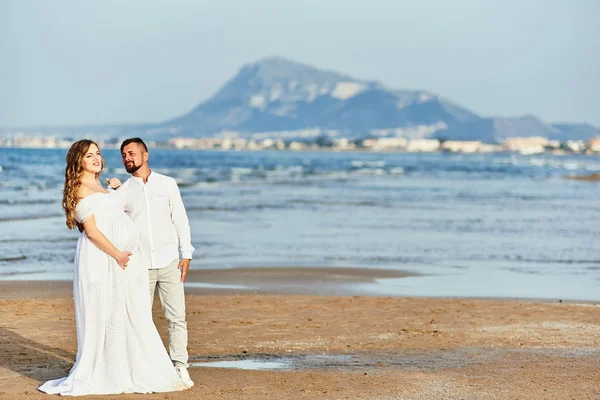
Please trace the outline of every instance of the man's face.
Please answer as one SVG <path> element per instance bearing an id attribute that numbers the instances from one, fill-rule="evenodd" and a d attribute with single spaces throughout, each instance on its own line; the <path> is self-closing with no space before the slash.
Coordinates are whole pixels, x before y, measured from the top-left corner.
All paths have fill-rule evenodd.
<path id="1" fill-rule="evenodd" d="M 138 143 L 131 143 L 123 148 L 122 153 L 122 162 L 128 173 L 133 173 L 137 171 L 147 160 L 147 153 L 144 149 L 142 145 Z"/>

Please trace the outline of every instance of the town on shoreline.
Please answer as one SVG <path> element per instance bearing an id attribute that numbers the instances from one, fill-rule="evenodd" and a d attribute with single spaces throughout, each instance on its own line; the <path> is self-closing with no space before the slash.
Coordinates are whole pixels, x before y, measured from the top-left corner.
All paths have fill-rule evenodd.
<path id="1" fill-rule="evenodd" d="M 156 148 L 190 149 L 195 150 L 252 151 L 269 150 L 308 151 L 356 151 L 379 152 L 439 152 L 464 153 L 516 152 L 525 155 L 545 153 L 556 154 L 600 154 L 600 136 L 587 141 L 577 140 L 569 140 L 562 142 L 539 136 L 508 138 L 498 144 L 490 144 L 479 141 L 463 141 L 422 138 L 388 137 L 354 139 L 323 136 L 306 140 L 295 140 L 266 137 L 248 139 L 235 137 L 209 137 L 197 138 L 177 137 L 164 141 L 147 140 L 149 147 Z M 0 138 L 0 147 L 9 148 L 68 148 L 75 140 L 71 138 L 59 138 L 52 136 L 24 136 L 16 135 L 9 138 Z M 124 137 L 97 140 L 101 148 L 118 148 Z"/>

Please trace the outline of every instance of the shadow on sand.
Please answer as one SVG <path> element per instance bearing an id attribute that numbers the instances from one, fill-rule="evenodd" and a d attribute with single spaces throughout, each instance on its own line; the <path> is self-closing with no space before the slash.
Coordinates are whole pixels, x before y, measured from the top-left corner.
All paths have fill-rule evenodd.
<path id="1" fill-rule="evenodd" d="M 51 379 L 56 379 L 67 375 L 75 360 L 75 354 L 66 351 L 58 348 L 52 347 L 33 341 L 14 332 L 4 327 L 0 327 L 0 366 L 24 376 L 28 377 L 41 383 Z"/>

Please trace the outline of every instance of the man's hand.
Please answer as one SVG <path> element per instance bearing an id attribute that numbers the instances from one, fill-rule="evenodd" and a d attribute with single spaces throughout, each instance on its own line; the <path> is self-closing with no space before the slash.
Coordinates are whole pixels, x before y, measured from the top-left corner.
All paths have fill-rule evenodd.
<path id="1" fill-rule="evenodd" d="M 189 269 L 191 259 L 183 258 L 179 263 L 177 267 L 177 268 L 181 270 L 181 280 L 182 284 L 185 281 L 187 273 Z"/>
<path id="2" fill-rule="evenodd" d="M 117 178 L 105 178 L 106 181 L 108 185 L 108 187 L 116 190 L 117 189 L 121 186 L 121 183 L 119 179 Z"/>

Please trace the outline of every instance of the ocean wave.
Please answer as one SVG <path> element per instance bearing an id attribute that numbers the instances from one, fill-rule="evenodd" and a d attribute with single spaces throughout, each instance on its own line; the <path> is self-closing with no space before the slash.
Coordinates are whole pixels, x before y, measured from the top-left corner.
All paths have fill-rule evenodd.
<path id="1" fill-rule="evenodd" d="M 275 165 L 268 168 L 261 164 L 251 167 L 233 167 L 226 169 L 219 168 L 211 169 L 204 168 L 192 169 L 184 169 L 185 173 L 175 169 L 169 176 L 173 177 L 181 188 L 205 187 L 207 185 L 240 184 L 246 184 L 254 182 L 262 182 L 270 184 L 295 184 L 299 185 L 310 184 L 310 181 L 319 180 L 359 179 L 364 176 L 401 175 L 412 169 L 398 166 L 387 168 L 381 163 L 375 162 L 370 165 L 357 169 L 358 162 L 352 167 L 343 167 L 339 169 L 332 169 L 327 167 L 321 168 L 299 165 Z"/>
<path id="2" fill-rule="evenodd" d="M 356 169 L 351 171 L 350 175 L 366 175 L 371 176 L 382 175 L 386 175 L 387 171 L 382 168 L 359 168 L 361 169 Z"/>
<path id="3" fill-rule="evenodd" d="M 232 174 L 236 174 L 243 175 L 251 174 L 253 171 L 253 169 L 252 168 L 242 167 L 232 167 L 230 170 Z"/>
<path id="4" fill-rule="evenodd" d="M 266 172 L 254 171 L 248 175 L 248 173 L 229 176 L 204 176 L 198 177 L 196 181 L 188 182 L 177 182 L 181 188 L 202 188 L 219 186 L 260 184 L 275 185 L 293 185 L 300 186 L 311 185 L 315 182 L 326 181 L 336 181 L 348 179 L 351 177 L 348 171 L 305 171 L 302 173 L 271 172 L 271 171 Z M 358 173 L 355 178 L 359 177 Z"/>
<path id="5" fill-rule="evenodd" d="M 542 275 L 544 271 L 538 270 L 540 269 L 521 267 L 512 267 L 510 268 L 506 268 L 507 271 L 515 272 L 520 274 L 537 275 Z"/>
<path id="6" fill-rule="evenodd" d="M 64 216 L 64 214 L 60 213 L 52 213 L 54 214 L 38 215 L 31 215 L 23 216 L 25 215 L 15 216 L 6 216 L 4 217 L 0 216 L 0 222 L 24 221 L 26 220 L 45 219 L 54 218 Z"/>
<path id="7" fill-rule="evenodd" d="M 181 188 L 203 187 L 203 185 L 224 184 L 235 184 L 253 182 L 304 184 L 304 180 L 321 179 L 358 179 L 365 177 L 400 175 L 421 175 L 436 178 L 447 176 L 452 177 L 460 177 L 466 174 L 471 176 L 479 174 L 483 178 L 502 175 L 519 176 L 551 176 L 550 168 L 535 168 L 538 172 L 531 169 L 525 170 L 526 165 L 520 162 L 520 166 L 504 161 L 468 162 L 468 160 L 448 162 L 412 161 L 400 160 L 394 163 L 387 161 L 371 161 L 353 160 L 348 163 L 326 162 L 319 164 L 297 161 L 301 164 L 274 164 L 268 165 L 261 163 L 250 165 L 221 165 L 178 168 L 157 168 L 156 171 L 173 177 Z M 56 181 L 51 183 L 41 180 L 28 180 L 25 184 L 14 181 L 12 190 L 26 190 L 30 189 L 45 190 L 58 185 Z M 120 167 L 109 170 L 107 176 L 124 175 L 123 179 L 127 179 L 126 171 Z M 536 162 L 541 166 L 545 165 L 545 161 L 541 160 Z M 592 166 L 591 169 L 600 168 Z"/>
<path id="8" fill-rule="evenodd" d="M 192 201 L 188 202 L 186 209 L 190 212 L 242 212 L 252 210 L 277 209 L 288 209 L 302 207 L 383 207 L 388 208 L 392 206 L 387 200 L 343 200 L 311 199 L 305 199 L 297 198 L 278 203 L 249 204 L 237 205 L 192 205 Z"/>
<path id="9" fill-rule="evenodd" d="M 530 258 L 519 256 L 505 256 L 500 257 L 503 259 L 509 261 L 515 261 L 527 263 L 555 264 L 600 264 L 600 259 L 564 259 L 542 258 Z"/>
<path id="10" fill-rule="evenodd" d="M 53 238 L 31 239 L 26 238 L 4 239 L 0 239 L 0 243 L 38 243 L 42 244 L 49 243 L 75 242 L 76 242 L 79 237 L 59 237 L 57 238 Z"/>
<path id="11" fill-rule="evenodd" d="M 280 203 L 275 204 L 257 204 L 251 205 L 229 206 L 186 206 L 186 210 L 189 212 L 207 211 L 208 212 L 240 212 L 253 210 L 274 209 L 283 209 L 290 208 L 290 206 L 286 204 Z"/>
<path id="12" fill-rule="evenodd" d="M 385 161 L 370 161 L 354 160 L 352 161 L 351 162 L 351 166 L 355 168 L 365 168 L 363 167 L 381 168 L 385 167 L 386 163 Z"/>
<path id="13" fill-rule="evenodd" d="M 591 164 L 586 166 L 586 170 L 591 171 L 595 171 L 593 172 L 600 171 L 600 164 Z"/>
<path id="14" fill-rule="evenodd" d="M 21 270 L 17 271 L 10 271 L 0 272 L 0 276 L 5 277 L 16 276 L 27 275 L 42 274 L 48 272 L 47 270 L 40 270 L 26 271 Z"/>
<path id="15" fill-rule="evenodd" d="M 373 207 L 388 206 L 388 204 L 377 201 L 371 201 L 367 200 L 361 201 L 338 201 L 334 200 L 330 201 L 326 200 L 306 199 L 294 199 L 289 202 L 293 204 L 308 205 L 338 206 L 364 207 Z"/>
<path id="16" fill-rule="evenodd" d="M 600 171 L 600 164 L 592 163 L 587 159 L 567 160 L 548 158 L 541 158 L 533 157 L 533 158 L 513 163 L 513 165 L 520 166 L 527 166 L 527 165 L 539 168 L 544 168 L 550 170 L 562 170 L 573 171 L 577 170 Z"/>
<path id="17" fill-rule="evenodd" d="M 430 262 L 421 257 L 388 256 L 373 256 L 369 257 L 355 256 L 343 256 L 337 255 L 335 256 L 324 256 L 324 259 L 328 261 L 351 261 L 363 263 L 391 263 L 414 264 L 421 264 L 428 263 Z"/>
<path id="18" fill-rule="evenodd" d="M 46 199 L 0 199 L 0 205 L 29 205 L 52 204 L 60 204 L 60 201 L 56 200 Z"/>
<path id="19" fill-rule="evenodd" d="M 13 181 L 4 181 L 1 186 L 10 190 L 14 192 L 37 192 L 46 191 L 49 189 L 57 188 L 59 186 L 53 182 L 30 180 L 26 180 L 20 179 Z"/>

